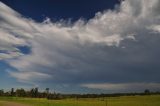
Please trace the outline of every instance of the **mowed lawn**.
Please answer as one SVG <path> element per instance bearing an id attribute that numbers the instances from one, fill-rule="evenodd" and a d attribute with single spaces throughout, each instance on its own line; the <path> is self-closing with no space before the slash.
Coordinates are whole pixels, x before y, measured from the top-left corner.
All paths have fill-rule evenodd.
<path id="1" fill-rule="evenodd" d="M 0 106 L 4 106 L 3 104 L 6 100 L 8 103 L 8 101 L 20 103 L 29 105 L 30 106 L 160 106 L 160 95 L 152 95 L 148 96 L 130 96 L 114 97 L 104 98 L 97 98 L 91 99 L 93 98 L 87 99 L 72 99 L 56 100 L 39 99 L 29 98 L 15 98 L 1 97 L 0 100 Z"/>

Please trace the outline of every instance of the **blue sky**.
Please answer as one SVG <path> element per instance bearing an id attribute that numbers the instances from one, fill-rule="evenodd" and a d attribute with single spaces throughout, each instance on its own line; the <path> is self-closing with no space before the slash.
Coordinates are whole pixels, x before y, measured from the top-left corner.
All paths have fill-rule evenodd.
<path id="1" fill-rule="evenodd" d="M 160 72 L 160 62 L 158 59 L 160 51 L 159 47 L 160 33 L 160 17 L 159 13 L 160 8 L 160 4 L 159 0 L 148 1 L 140 0 L 127 0 L 123 1 L 117 0 L 95 0 L 91 2 L 84 0 L 39 0 L 41 1 L 25 0 L 21 1 L 15 0 L 1 0 L 0 5 L 0 66 L 1 70 L 0 77 L 0 89 L 9 89 L 13 87 L 16 88 L 22 87 L 26 89 L 29 89 L 33 87 L 37 87 L 44 89 L 47 87 L 58 92 L 69 93 L 97 93 L 128 92 L 140 92 L 146 89 L 150 89 L 156 91 L 160 90 L 160 80 L 159 76 Z"/>
<path id="2" fill-rule="evenodd" d="M 41 0 L 37 2 L 38 1 L 28 0 L 19 1 L 15 0 L 2 0 L 2 2 L 3 2 L 17 11 L 26 17 L 31 18 L 37 21 L 43 21 L 46 17 L 50 17 L 53 21 L 64 19 L 70 19 L 73 21 L 75 21 L 79 19 L 80 18 L 89 19 L 95 16 L 95 13 L 99 11 L 103 11 L 107 9 L 113 9 L 117 3 L 118 4 L 119 4 L 119 0 L 108 0 L 110 1 L 102 0 L 100 1 L 96 0 L 92 1 L 92 2 L 84 0 L 63 0 Z"/>

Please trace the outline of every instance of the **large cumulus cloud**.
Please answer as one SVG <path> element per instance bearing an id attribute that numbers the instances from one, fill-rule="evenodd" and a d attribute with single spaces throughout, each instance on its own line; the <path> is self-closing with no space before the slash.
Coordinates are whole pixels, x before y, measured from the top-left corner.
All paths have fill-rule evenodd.
<path id="1" fill-rule="evenodd" d="M 160 62 L 158 58 L 160 53 L 159 45 L 160 43 L 160 0 L 125 0 L 118 6 L 116 6 L 115 10 L 108 10 L 96 13 L 95 17 L 87 21 L 80 19 L 77 22 L 69 24 L 65 22 L 51 22 L 48 17 L 43 23 L 34 22 L 36 21 L 24 17 L 2 3 L 0 3 L 0 59 L 5 60 L 8 64 L 16 69 L 16 71 L 8 70 L 8 73 L 19 81 L 31 83 L 35 83 L 41 80 L 48 81 L 55 84 L 75 84 L 84 87 L 93 88 L 112 89 L 109 87 L 105 87 L 111 84 L 119 84 L 111 87 L 125 86 L 129 89 L 133 88 L 130 84 L 138 85 L 142 82 L 146 87 L 153 86 L 150 88 L 160 88 L 159 83 L 160 79 L 159 76 Z M 24 55 L 18 48 L 18 46 L 27 46 L 32 49 L 30 54 Z"/>

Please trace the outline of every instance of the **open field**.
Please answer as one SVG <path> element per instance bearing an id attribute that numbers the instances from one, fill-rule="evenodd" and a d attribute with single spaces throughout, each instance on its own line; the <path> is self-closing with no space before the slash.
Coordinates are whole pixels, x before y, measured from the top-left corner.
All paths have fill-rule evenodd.
<path id="1" fill-rule="evenodd" d="M 20 103 L 12 102 L 5 101 L 1 101 L 0 104 L 0 106 L 31 106 L 29 105 L 24 104 Z"/>
<path id="2" fill-rule="evenodd" d="M 150 96 L 130 96 L 116 97 L 112 97 L 106 98 L 103 100 L 102 98 L 98 98 L 82 99 L 73 99 L 55 100 L 40 99 L 28 98 L 20 98 L 12 97 L 14 98 L 5 97 L 1 97 L 0 100 L 0 106 L 8 106 L 10 105 L 5 105 L 6 102 L 14 103 L 13 102 L 17 103 L 26 104 L 30 106 L 160 106 L 160 95 L 154 95 Z M 18 104 L 16 105 L 18 106 Z M 21 106 L 20 104 L 19 106 Z"/>

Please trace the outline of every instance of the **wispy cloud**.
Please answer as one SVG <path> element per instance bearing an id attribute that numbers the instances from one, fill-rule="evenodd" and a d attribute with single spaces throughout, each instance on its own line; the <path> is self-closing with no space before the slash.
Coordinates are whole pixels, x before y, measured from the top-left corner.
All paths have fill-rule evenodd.
<path id="1" fill-rule="evenodd" d="M 37 79 L 42 79 L 47 80 L 48 77 L 51 83 L 74 83 L 78 84 L 85 83 L 111 83 L 116 82 L 116 83 L 153 82 L 159 82 L 159 68 L 160 62 L 157 58 L 160 52 L 159 45 L 160 35 L 159 31 L 160 19 L 160 0 L 125 0 L 114 10 L 109 10 L 96 13 L 95 17 L 87 21 L 80 19 L 76 22 L 70 25 L 62 22 L 51 22 L 48 17 L 43 23 L 34 22 L 34 20 L 23 17 L 22 15 L 0 2 L 0 59 L 6 61 L 11 66 L 18 70 L 16 71 L 8 71 L 9 74 L 21 81 L 30 82 L 36 82 Z M 24 55 L 16 46 L 27 46 L 31 48 L 31 53 Z"/>
<path id="2" fill-rule="evenodd" d="M 122 93 L 122 91 L 124 92 L 133 91 L 137 91 L 135 90 L 139 91 L 143 91 L 145 89 L 149 89 L 147 88 L 154 90 L 159 90 L 160 88 L 160 83 L 100 83 L 96 84 L 83 84 L 80 86 L 94 89 L 100 89 L 117 92 L 121 91 Z"/>

